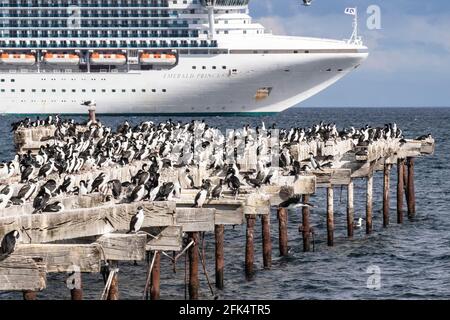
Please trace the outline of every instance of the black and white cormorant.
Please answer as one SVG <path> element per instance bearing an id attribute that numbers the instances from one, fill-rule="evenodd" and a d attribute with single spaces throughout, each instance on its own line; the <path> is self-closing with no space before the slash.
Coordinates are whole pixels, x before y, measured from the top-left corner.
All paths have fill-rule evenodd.
<path id="1" fill-rule="evenodd" d="M 144 210 L 142 206 L 140 206 L 136 209 L 138 209 L 137 213 L 132 217 L 130 222 L 129 231 L 126 233 L 135 233 L 139 231 L 143 224 L 144 220 Z"/>
<path id="2" fill-rule="evenodd" d="M 4 237 L 3 237 L 0 248 L 0 257 L 8 256 L 9 255 L 13 253 L 20 237 L 20 235 L 19 231 L 15 230 L 8 232 Z"/>

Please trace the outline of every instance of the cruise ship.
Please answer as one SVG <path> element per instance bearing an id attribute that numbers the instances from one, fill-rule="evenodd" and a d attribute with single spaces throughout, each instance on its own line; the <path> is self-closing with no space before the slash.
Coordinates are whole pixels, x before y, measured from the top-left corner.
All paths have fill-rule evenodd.
<path id="1" fill-rule="evenodd" d="M 323 90 L 359 66 L 368 57 L 368 50 L 357 37 L 342 41 L 326 39 L 274 35 L 260 24 L 253 22 L 249 12 L 249 0 L 0 0 L 0 114 L 83 114 L 87 112 L 87 105 L 95 103 L 97 114 L 260 114 L 280 112 L 299 103 Z"/>

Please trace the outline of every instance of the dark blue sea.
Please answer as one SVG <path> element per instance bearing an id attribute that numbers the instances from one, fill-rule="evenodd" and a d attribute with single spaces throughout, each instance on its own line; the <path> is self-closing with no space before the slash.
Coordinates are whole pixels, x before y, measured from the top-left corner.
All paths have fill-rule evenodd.
<path id="1" fill-rule="evenodd" d="M 271 270 L 262 270 L 261 224 L 258 219 L 256 226 L 255 252 L 256 274 L 253 281 L 246 281 L 244 274 L 245 226 L 227 227 L 225 231 L 225 290 L 217 292 L 219 299 L 450 299 L 450 165 L 450 108 L 295 108 L 271 117 L 219 117 L 203 118 L 210 124 L 224 129 L 239 127 L 248 123 L 257 126 L 263 119 L 267 125 L 277 123 L 279 127 L 300 126 L 309 126 L 319 121 L 334 122 L 340 127 L 347 126 L 381 125 L 391 122 L 396 122 L 408 138 L 430 133 L 437 139 L 436 155 L 416 160 L 416 179 L 417 215 L 413 222 L 406 219 L 403 225 L 396 225 L 396 204 L 395 200 L 396 170 L 392 170 L 391 189 L 391 223 L 387 229 L 382 228 L 382 176 L 379 172 L 374 178 L 374 233 L 366 237 L 364 230 L 356 230 L 353 241 L 346 238 L 346 190 L 335 188 L 335 247 L 329 248 L 326 243 L 326 190 L 321 188 L 311 200 L 316 206 L 311 215 L 312 224 L 315 229 L 315 252 L 303 253 L 301 235 L 297 230 L 302 218 L 298 212 L 289 214 L 289 243 L 291 250 L 289 257 L 278 258 L 278 225 L 274 211 L 272 215 L 273 266 Z M 144 288 L 147 267 L 145 262 L 139 262 L 138 266 L 128 263 L 120 263 L 119 286 L 121 299 L 141 299 Z M 170 261 L 162 255 L 161 276 L 161 299 L 184 299 L 184 259 L 180 259 L 177 265 L 177 273 L 173 273 Z M 70 293 L 65 285 L 66 274 L 49 274 L 47 289 L 37 295 L 39 299 L 70 299 Z M 14 150 L 9 124 L 19 118 L 11 116 L 1 116 L 0 121 L 0 162 L 13 158 Z M 103 288 L 103 280 L 100 274 L 83 274 L 84 299 L 99 299 Z M 356 180 L 355 185 L 355 217 L 365 217 L 365 180 Z M 139 116 L 115 117 L 100 116 L 100 120 L 114 128 L 126 118 L 135 124 L 143 120 L 161 121 L 168 119 L 164 117 Z M 214 282 L 214 234 L 206 234 L 206 259 L 209 278 Z M 212 299 L 203 273 L 200 269 L 201 299 Z M 379 269 L 379 289 L 368 288 L 367 281 L 374 279 L 368 271 Z M 21 293 L 0 293 L 0 299 L 22 299 Z M 193 117 L 172 117 L 173 120 L 190 121 Z M 86 120 L 78 116 L 76 120 Z"/>

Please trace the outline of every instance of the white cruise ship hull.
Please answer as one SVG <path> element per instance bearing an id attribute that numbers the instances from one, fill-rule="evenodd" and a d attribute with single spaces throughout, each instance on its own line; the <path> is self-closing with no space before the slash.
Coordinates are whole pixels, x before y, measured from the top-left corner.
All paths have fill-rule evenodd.
<path id="1" fill-rule="evenodd" d="M 321 53 L 310 52 L 306 53 L 260 53 L 204 55 L 198 54 L 181 56 L 176 66 L 170 69 L 154 70 L 134 70 L 127 72 L 84 72 L 62 73 L 47 72 L 23 73 L 18 70 L 14 73 L 1 72 L 0 112 L 6 114 L 82 114 L 87 113 L 87 107 L 81 104 L 85 101 L 96 100 L 96 113 L 107 114 L 133 113 L 138 114 L 182 114 L 195 113 L 199 114 L 276 113 L 296 105 L 323 90 L 359 66 L 368 54 L 362 51 L 337 48 Z"/>

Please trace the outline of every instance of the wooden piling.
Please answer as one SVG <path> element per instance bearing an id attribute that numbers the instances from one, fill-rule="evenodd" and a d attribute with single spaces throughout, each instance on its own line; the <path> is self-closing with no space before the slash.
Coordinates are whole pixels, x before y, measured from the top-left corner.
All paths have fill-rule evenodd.
<path id="1" fill-rule="evenodd" d="M 404 189 L 404 180 L 405 160 L 403 159 L 398 159 L 397 164 L 397 223 L 399 224 L 403 223 L 403 203 L 404 199 L 403 195 Z"/>
<path id="2" fill-rule="evenodd" d="M 287 221 L 287 209 L 285 208 L 278 208 L 278 212 L 279 232 L 279 248 L 280 256 L 287 256 L 288 254 L 288 242 Z"/>
<path id="3" fill-rule="evenodd" d="M 113 277 L 111 283 L 108 295 L 107 300 L 119 300 L 119 287 L 118 276 L 118 272 L 115 272 Z"/>
<path id="4" fill-rule="evenodd" d="M 303 207 L 302 210 L 302 229 L 303 247 L 303 251 L 305 252 L 309 252 L 310 250 L 310 220 L 309 222 L 310 211 L 309 207 Z M 305 204 L 309 202 L 309 195 L 304 195 L 302 196 L 302 200 Z"/>
<path id="5" fill-rule="evenodd" d="M 215 280 L 216 278 L 215 284 L 218 289 L 224 289 L 224 225 L 215 225 Z"/>
<path id="6" fill-rule="evenodd" d="M 263 253 L 263 265 L 265 269 L 271 269 L 272 261 L 271 253 L 272 251 L 272 247 L 270 229 L 270 212 L 269 214 L 265 214 L 261 216 L 262 231 Z"/>
<path id="7" fill-rule="evenodd" d="M 194 241 L 194 243 L 189 249 L 189 294 L 190 300 L 199 300 L 199 287 L 198 264 L 199 259 L 198 254 L 198 250 L 199 236 L 198 232 L 188 232 L 189 242 Z"/>
<path id="8" fill-rule="evenodd" d="M 408 170 L 407 192 L 407 197 L 408 217 L 410 218 L 414 218 L 415 216 L 416 211 L 415 206 L 415 197 L 414 176 L 414 158 L 410 157 L 409 157 L 407 162 Z"/>
<path id="9" fill-rule="evenodd" d="M 37 299 L 37 295 L 36 291 L 29 290 L 25 290 L 24 292 L 23 290 L 23 300 L 35 300 Z"/>
<path id="10" fill-rule="evenodd" d="M 246 233 L 246 239 L 245 262 L 245 269 L 246 279 L 251 280 L 253 276 L 254 272 L 254 227 L 256 219 L 256 215 L 246 215 L 247 222 Z"/>
<path id="11" fill-rule="evenodd" d="M 349 238 L 353 238 L 354 222 L 354 184 L 352 180 L 347 186 L 347 234 Z"/>
<path id="12" fill-rule="evenodd" d="M 383 191 L 383 227 L 388 227 L 389 223 L 390 198 L 390 175 L 391 165 L 389 164 L 385 164 L 384 166 L 384 170 Z"/>
<path id="13" fill-rule="evenodd" d="M 160 252 L 155 250 L 154 255 L 155 258 L 153 268 L 151 274 L 151 283 L 150 296 L 151 300 L 159 300 L 160 298 Z"/>
<path id="14" fill-rule="evenodd" d="M 334 191 L 332 186 L 327 188 L 327 240 L 328 246 L 333 246 L 334 244 Z"/>
<path id="15" fill-rule="evenodd" d="M 372 225 L 373 205 L 373 176 L 371 173 L 367 178 L 366 202 L 366 234 L 370 234 L 372 231 Z"/>
<path id="16" fill-rule="evenodd" d="M 71 298 L 71 300 L 83 300 L 83 296 L 82 283 L 81 272 L 79 275 L 79 279 L 78 288 L 74 288 L 70 290 Z"/>

